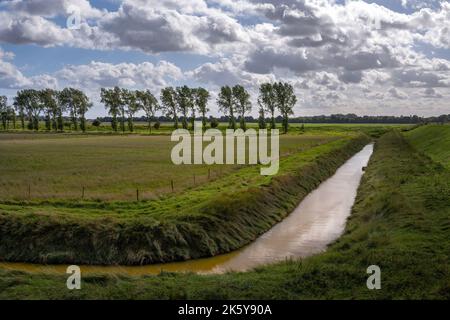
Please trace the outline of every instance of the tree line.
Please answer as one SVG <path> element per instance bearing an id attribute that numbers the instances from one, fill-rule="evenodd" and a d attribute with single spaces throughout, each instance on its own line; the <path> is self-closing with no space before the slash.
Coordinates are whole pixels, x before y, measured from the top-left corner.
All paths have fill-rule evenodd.
<path id="1" fill-rule="evenodd" d="M 191 88 L 187 86 L 167 87 L 161 90 L 160 101 L 148 90 L 144 91 L 122 89 L 118 87 L 109 89 L 101 88 L 101 99 L 109 113 L 113 131 L 133 131 L 134 114 L 142 110 L 146 115 L 149 131 L 151 131 L 152 123 L 155 119 L 155 114 L 160 111 L 173 121 L 175 129 L 181 128 L 186 129 L 193 128 L 195 119 L 200 118 L 204 127 L 206 127 L 208 118 L 207 114 L 209 110 L 208 105 L 211 95 L 209 91 L 201 87 L 197 88 Z M 269 113 L 271 117 L 270 128 L 275 129 L 275 114 L 278 110 L 283 118 L 283 128 L 286 133 L 288 129 L 289 118 L 293 113 L 293 108 L 297 101 L 292 85 L 281 82 L 276 83 L 266 83 L 261 86 L 258 100 L 260 119 L 260 128 L 266 128 L 265 114 Z M 246 130 L 246 115 L 252 111 L 251 95 L 242 85 L 236 85 L 232 87 L 228 86 L 221 87 L 217 100 L 218 109 L 225 114 L 229 122 L 229 128 L 236 129 L 238 118 L 240 128 Z M 213 127 L 218 124 L 210 123 Z"/>
<path id="2" fill-rule="evenodd" d="M 3 96 L 0 97 L 0 115 L 2 128 L 6 130 L 10 128 L 11 124 L 15 130 L 18 122 L 23 131 L 26 128 L 30 130 L 39 130 L 39 121 L 44 118 L 46 130 L 64 131 L 64 119 L 63 114 L 67 112 L 70 120 L 75 130 L 86 131 L 86 113 L 92 105 L 89 101 L 88 97 L 81 91 L 73 88 L 66 88 L 61 91 L 49 89 L 40 90 L 28 89 L 18 91 L 12 106 L 8 105 L 7 97 Z"/>
<path id="3" fill-rule="evenodd" d="M 209 91 L 201 87 L 197 88 L 191 88 L 187 86 L 167 87 L 161 90 L 160 103 L 150 90 L 130 90 L 118 87 L 101 89 L 100 96 L 101 100 L 108 112 L 111 125 L 113 131 L 134 131 L 134 123 L 135 115 L 139 112 L 143 112 L 148 123 L 150 133 L 158 111 L 173 121 L 175 129 L 182 128 L 186 129 L 193 128 L 195 120 L 200 118 L 204 127 L 211 121 L 211 127 L 217 127 L 218 122 L 206 116 L 209 111 L 208 105 L 211 95 Z M 86 131 L 86 113 L 93 106 L 84 92 L 73 88 L 66 88 L 61 91 L 50 89 L 39 90 L 27 89 L 18 91 L 12 106 L 8 105 L 7 97 L 0 96 L 0 112 L 2 129 L 16 128 L 19 120 L 21 129 L 39 130 L 39 121 L 44 120 L 46 130 L 63 131 L 68 119 L 70 127 L 74 130 Z M 275 114 L 278 110 L 282 117 L 283 129 L 287 133 L 289 120 L 297 100 L 292 85 L 281 82 L 275 83 L 265 83 L 260 86 L 258 99 L 259 113 L 259 128 L 265 128 L 269 125 L 273 130 L 276 126 Z M 229 123 L 229 128 L 236 129 L 239 121 L 239 127 L 245 130 L 248 116 L 252 109 L 251 97 L 248 91 L 241 85 L 221 87 L 217 100 L 218 109 L 224 113 Z M 270 120 L 267 125 L 266 113 Z M 99 125 L 98 121 L 94 124 Z"/>

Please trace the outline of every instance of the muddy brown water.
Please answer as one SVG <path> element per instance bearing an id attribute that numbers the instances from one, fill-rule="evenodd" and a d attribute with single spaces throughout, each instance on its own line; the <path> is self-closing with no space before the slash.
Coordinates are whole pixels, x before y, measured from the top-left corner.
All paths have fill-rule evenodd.
<path id="1" fill-rule="evenodd" d="M 328 245 L 340 237 L 344 230 L 347 219 L 350 214 L 363 173 L 363 168 L 366 167 L 373 152 L 373 144 L 369 144 L 340 167 L 334 175 L 309 194 L 290 215 L 252 243 L 244 248 L 231 253 L 203 259 L 197 259 L 188 261 L 142 266 L 81 266 L 82 274 L 99 273 L 137 275 L 157 274 L 162 271 L 173 272 L 194 272 L 203 274 L 216 273 L 223 273 L 229 271 L 247 271 L 256 267 L 289 259 L 302 258 L 325 251 Z M 0 263 L 0 268 L 33 272 L 58 273 L 65 274 L 67 265 L 43 265 L 23 263 Z"/>

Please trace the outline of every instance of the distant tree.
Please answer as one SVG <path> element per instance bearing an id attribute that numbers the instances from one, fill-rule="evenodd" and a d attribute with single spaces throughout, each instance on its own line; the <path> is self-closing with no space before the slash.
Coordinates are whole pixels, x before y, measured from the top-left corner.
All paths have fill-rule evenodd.
<path id="1" fill-rule="evenodd" d="M 136 96 L 137 94 L 137 102 L 139 106 L 139 108 L 145 112 L 147 118 L 149 131 L 151 134 L 152 126 L 152 121 L 154 120 L 156 112 L 160 109 L 160 107 L 158 102 L 155 96 L 148 90 L 144 91 L 137 91 Z"/>
<path id="2" fill-rule="evenodd" d="M 265 116 L 265 113 L 264 108 L 260 108 L 259 112 L 259 116 L 258 121 L 259 129 L 266 129 L 267 127 Z"/>
<path id="3" fill-rule="evenodd" d="M 56 131 L 58 128 L 58 122 L 57 120 L 59 113 L 60 106 L 58 104 L 58 92 L 54 90 L 50 89 L 44 89 L 39 92 L 39 94 L 42 106 L 45 113 L 45 120 L 46 128 L 49 132 L 52 129 Z"/>
<path id="4" fill-rule="evenodd" d="M 205 128 L 207 123 L 206 118 L 206 113 L 210 111 L 209 110 L 207 106 L 209 98 L 210 98 L 210 93 L 205 89 L 201 87 L 200 88 L 194 89 L 194 98 L 197 109 L 202 116 L 202 124 L 203 128 Z"/>
<path id="5" fill-rule="evenodd" d="M 63 108 L 69 112 L 71 121 L 74 129 L 76 132 L 78 129 L 78 118 L 77 107 L 75 103 L 74 99 L 76 99 L 76 92 L 75 94 L 76 89 L 72 88 L 64 88 L 59 95 L 59 103 Z"/>
<path id="6" fill-rule="evenodd" d="M 222 86 L 220 92 L 218 96 L 217 103 L 219 107 L 219 110 L 228 116 L 229 122 L 229 128 L 232 129 L 236 129 L 236 123 L 234 106 L 233 99 L 233 93 L 231 87 L 227 86 Z"/>
<path id="7" fill-rule="evenodd" d="M 8 111 L 7 98 L 6 96 L 0 96 L 0 116 L 3 130 L 6 130 L 7 126 Z"/>
<path id="8" fill-rule="evenodd" d="M 289 116 L 294 114 L 293 109 L 297 101 L 294 91 L 293 87 L 288 83 L 279 82 L 274 84 L 274 88 L 276 100 L 277 107 L 283 118 L 283 125 L 284 133 L 288 133 L 289 120 Z"/>
<path id="9" fill-rule="evenodd" d="M 219 125 L 219 123 L 217 119 L 216 118 L 212 118 L 210 121 L 211 128 L 217 128 Z"/>
<path id="10" fill-rule="evenodd" d="M 270 83 L 263 83 L 260 87 L 260 94 L 258 99 L 258 103 L 263 111 L 269 112 L 271 116 L 271 120 L 270 125 L 271 129 L 275 129 L 276 127 L 275 116 L 276 107 L 277 109 L 275 91 L 273 85 Z"/>
<path id="11" fill-rule="evenodd" d="M 154 127 L 156 130 L 160 129 L 161 124 L 158 120 L 156 123 L 155 121 Z"/>
<path id="12" fill-rule="evenodd" d="M 173 87 L 167 87 L 161 90 L 161 99 L 163 110 L 165 111 L 166 115 L 173 118 L 174 120 L 174 129 L 178 129 L 179 125 L 178 122 L 177 101 L 176 96 L 177 96 L 176 92 Z"/>
<path id="13" fill-rule="evenodd" d="M 19 91 L 14 99 L 14 107 L 17 112 L 18 113 L 21 124 L 21 127 L 23 131 L 25 128 L 25 116 L 26 104 L 26 100 L 24 95 L 22 91 Z"/>
<path id="14" fill-rule="evenodd" d="M 16 129 L 16 115 L 15 110 L 12 106 L 8 106 L 7 111 L 7 126 L 9 129 L 9 122 L 11 121 L 13 125 L 13 129 Z"/>
<path id="15" fill-rule="evenodd" d="M 86 119 L 85 115 L 90 108 L 92 107 L 92 103 L 90 103 L 88 98 L 85 93 L 80 90 L 73 89 L 72 93 L 74 97 L 73 101 L 75 105 L 76 113 L 79 117 L 80 123 L 80 128 L 84 133 L 86 130 Z"/>
<path id="16" fill-rule="evenodd" d="M 123 102 L 126 107 L 127 118 L 128 124 L 128 128 L 130 132 L 134 132 L 134 125 L 133 118 L 135 114 L 139 111 L 140 107 L 137 95 L 138 95 L 137 91 L 131 91 L 126 89 L 122 89 L 122 98 Z"/>
<path id="17" fill-rule="evenodd" d="M 101 122 L 98 118 L 96 119 L 92 122 L 92 126 L 94 126 L 98 131 L 98 129 L 101 125 Z"/>
<path id="18" fill-rule="evenodd" d="M 192 90 L 188 87 L 186 86 L 182 86 L 184 87 L 177 87 L 176 90 L 176 99 L 178 110 L 182 115 L 183 117 L 182 121 L 182 125 L 183 129 L 188 129 L 188 123 L 187 119 L 190 117 L 188 115 L 189 111 L 192 111 L 192 125 L 194 124 L 195 118 L 195 108 L 193 100 Z"/>
<path id="19" fill-rule="evenodd" d="M 40 96 L 38 91 L 31 89 L 26 89 L 19 92 L 18 95 L 20 95 L 23 102 L 25 104 L 25 108 L 28 115 L 28 121 L 29 119 L 28 128 L 31 130 L 39 130 L 39 121 L 40 115 L 42 111 L 42 105 L 40 100 Z"/>
<path id="20" fill-rule="evenodd" d="M 246 130 L 246 124 L 245 117 L 246 113 L 250 112 L 252 108 L 252 105 L 250 99 L 250 95 L 244 87 L 240 85 L 237 85 L 232 88 L 233 98 L 233 102 L 236 110 L 240 117 L 240 128 L 244 130 Z"/>
<path id="21" fill-rule="evenodd" d="M 116 87 L 113 89 L 108 89 L 102 88 L 101 91 L 101 102 L 104 104 L 106 109 L 108 109 L 108 113 L 112 116 L 111 123 L 112 128 L 114 132 L 118 132 L 118 126 L 117 115 L 118 117 L 121 101 L 121 92 L 120 88 Z"/>

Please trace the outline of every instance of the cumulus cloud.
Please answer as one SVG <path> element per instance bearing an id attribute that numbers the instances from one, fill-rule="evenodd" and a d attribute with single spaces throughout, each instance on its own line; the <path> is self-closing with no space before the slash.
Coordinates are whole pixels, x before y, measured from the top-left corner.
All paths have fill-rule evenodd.
<path id="1" fill-rule="evenodd" d="M 135 50 L 157 57 L 159 63 L 124 63 L 114 64 L 97 61 L 82 65 L 67 65 L 55 73 L 26 77 L 12 62 L 10 53 L 0 52 L 0 86 L 6 88 L 29 86 L 56 86 L 70 85 L 92 90 L 101 86 L 113 86 L 157 88 L 182 82 L 204 85 L 216 92 L 220 85 L 244 84 L 256 97 L 259 84 L 266 81 L 284 80 L 293 83 L 299 95 L 299 105 L 312 111 L 330 106 L 340 110 L 367 105 L 367 110 L 380 110 L 388 103 L 394 103 L 399 109 L 408 110 L 408 101 L 419 104 L 432 98 L 439 108 L 445 108 L 442 101 L 450 87 L 450 3 L 438 1 L 395 0 L 408 9 L 398 13 L 379 4 L 362 1 L 296 0 L 197 0 L 187 1 L 165 0 L 124 0 L 118 3 L 118 9 L 114 11 L 96 8 L 87 0 L 33 0 L 0 1 L 0 42 L 14 44 L 35 44 L 41 46 L 67 46 L 98 50 Z M 187 53 L 207 57 L 211 61 L 184 71 L 182 59 L 177 59 L 178 66 L 157 55 L 168 52 Z M 67 16 L 70 4 L 80 7 L 83 18 L 79 30 L 70 30 L 53 18 Z M 434 50 L 440 50 L 440 58 L 433 57 Z"/>
<path id="2" fill-rule="evenodd" d="M 70 65 L 55 73 L 55 76 L 68 85 L 83 88 L 89 88 L 112 87 L 117 86 L 135 88 L 160 88 L 167 85 L 167 80 L 177 80 L 182 78 L 182 72 L 178 67 L 171 63 L 163 60 L 156 65 L 148 62 L 144 62 L 139 64 L 127 63 L 113 64 L 94 61 L 86 65 Z"/>

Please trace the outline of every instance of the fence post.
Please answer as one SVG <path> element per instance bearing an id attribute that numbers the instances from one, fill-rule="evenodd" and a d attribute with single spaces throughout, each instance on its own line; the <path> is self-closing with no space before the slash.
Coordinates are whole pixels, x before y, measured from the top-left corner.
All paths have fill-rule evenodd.
<path id="1" fill-rule="evenodd" d="M 172 179 L 171 181 L 171 187 L 173 193 L 174 191 L 174 183 Z"/>
<path id="2" fill-rule="evenodd" d="M 136 199 L 139 203 L 139 189 L 136 189 Z"/>

